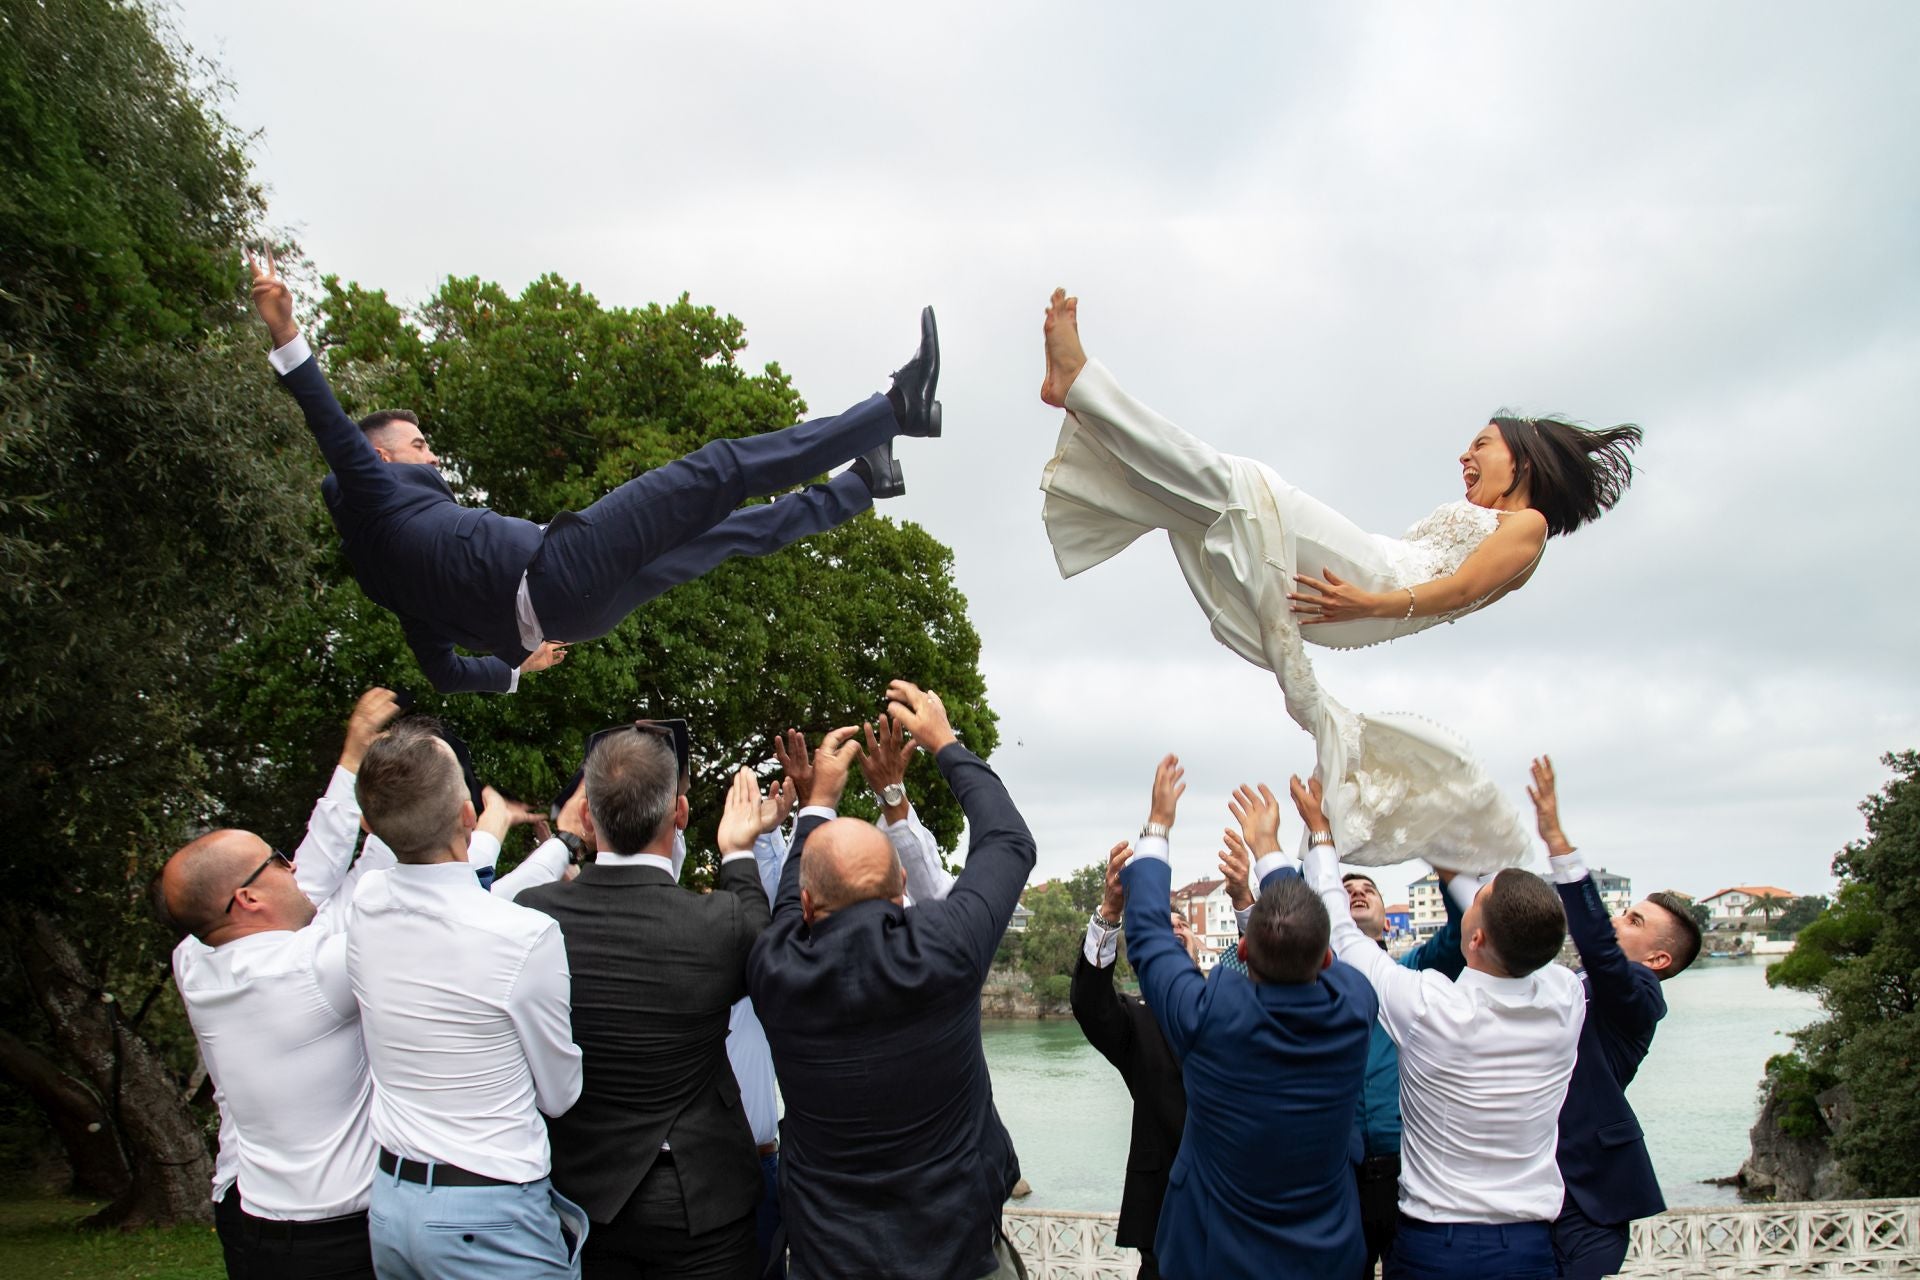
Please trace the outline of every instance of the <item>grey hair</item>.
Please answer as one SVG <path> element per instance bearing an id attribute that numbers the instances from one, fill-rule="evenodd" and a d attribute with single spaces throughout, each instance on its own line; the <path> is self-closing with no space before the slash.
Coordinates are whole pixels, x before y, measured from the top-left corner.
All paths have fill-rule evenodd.
<path id="1" fill-rule="evenodd" d="M 584 785 L 601 847 L 613 853 L 635 853 L 651 845 L 674 813 L 678 791 L 678 765 L 671 743 L 657 735 L 635 732 L 610 735 L 586 761 Z"/>

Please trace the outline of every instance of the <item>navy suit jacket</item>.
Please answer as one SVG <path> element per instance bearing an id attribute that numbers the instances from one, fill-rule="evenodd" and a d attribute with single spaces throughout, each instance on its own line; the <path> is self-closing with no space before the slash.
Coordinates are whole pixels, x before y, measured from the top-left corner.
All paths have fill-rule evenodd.
<path id="1" fill-rule="evenodd" d="M 1638 1120 L 1623 1092 L 1649 1050 L 1658 1023 L 1667 1011 L 1659 979 L 1649 967 L 1625 958 L 1592 877 L 1556 886 L 1562 899 L 1570 933 L 1581 956 L 1588 1008 L 1578 1044 L 1577 1058 L 1560 1116 L 1557 1158 L 1569 1198 L 1589 1220 L 1603 1224 L 1618 1224 L 1664 1212 L 1665 1205 Z"/>
<path id="2" fill-rule="evenodd" d="M 543 531 L 534 523 L 459 504 L 437 467 L 384 462 L 355 422 L 341 409 L 314 357 L 280 378 L 301 408 L 330 469 L 321 490 L 357 580 L 368 597 L 397 615 L 422 669 L 437 690 L 444 692 L 506 691 L 513 671 L 528 655 L 519 638 L 514 608 L 519 581 L 540 546 Z M 454 652 L 455 645 L 505 657 L 464 658 Z"/>
<path id="3" fill-rule="evenodd" d="M 963 808 L 971 837 L 966 865 L 944 900 L 916 902 L 910 911 L 884 899 L 856 903 L 809 927 L 803 918 L 798 889 L 806 842 L 820 820 L 812 814 L 798 822 L 768 928 L 755 943 L 748 962 L 748 988 L 768 1038 L 786 1109 L 781 1125 L 780 1205 L 788 1229 L 793 1276 L 911 1276 L 934 1280 L 974 1280 L 992 1273 L 1002 1205 L 1020 1175 L 1012 1144 L 995 1110 L 980 1035 L 980 991 L 1037 855 L 1034 840 L 1001 781 L 979 757 L 955 743 L 941 750 L 936 761 Z"/>
<path id="4" fill-rule="evenodd" d="M 1128 896 L 1124 922 L 1131 961 L 1139 975 L 1143 997 L 1181 1065 L 1187 1094 L 1186 1122 L 1161 1214 L 1154 1249 L 1162 1273 L 1176 1280 L 1229 1280 L 1233 1277 L 1325 1277 L 1346 1280 L 1359 1272 L 1365 1254 L 1350 1154 L 1354 1116 L 1378 1000 L 1364 974 L 1336 962 L 1310 984 L 1259 984 L 1230 969 L 1205 979 L 1179 944 L 1169 923 L 1170 866 L 1160 858 L 1135 857 L 1121 873 Z"/>

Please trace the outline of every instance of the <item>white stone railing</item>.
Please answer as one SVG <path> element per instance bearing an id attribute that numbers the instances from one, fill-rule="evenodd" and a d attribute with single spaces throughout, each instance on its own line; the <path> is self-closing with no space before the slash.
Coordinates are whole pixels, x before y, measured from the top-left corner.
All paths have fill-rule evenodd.
<path id="1" fill-rule="evenodd" d="M 1660 1216 L 1635 1223 L 1624 1276 L 1646 1280 L 1722 1280 L 1853 1275 L 1920 1277 L 1920 1200 L 1867 1200 L 1833 1202 L 1673 1209 Z M 1031 1280 L 1134 1280 L 1138 1255 L 1113 1243 L 1117 1214 L 1038 1210 L 1006 1213 L 1007 1236 L 1024 1257 Z"/>

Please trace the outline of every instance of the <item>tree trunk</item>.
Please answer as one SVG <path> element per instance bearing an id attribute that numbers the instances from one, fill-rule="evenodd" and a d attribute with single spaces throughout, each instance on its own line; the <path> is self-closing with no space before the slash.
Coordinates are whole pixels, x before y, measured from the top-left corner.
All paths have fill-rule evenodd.
<path id="1" fill-rule="evenodd" d="M 122 1226 L 211 1221 L 211 1160 L 202 1131 L 159 1053 L 121 1018 L 112 993 L 100 990 L 87 970 L 79 950 L 50 915 L 36 910 L 26 916 L 16 934 L 30 990 L 47 1019 L 54 1044 L 79 1070 L 104 1103 L 132 1176 L 126 1190 L 88 1223 L 93 1226 Z"/>
<path id="2" fill-rule="evenodd" d="M 0 1070 L 37 1102 L 64 1147 L 71 1175 L 71 1193 L 85 1198 L 115 1200 L 131 1191 L 132 1176 L 114 1130 L 112 1120 L 98 1095 L 47 1057 L 10 1032 L 0 1028 Z"/>

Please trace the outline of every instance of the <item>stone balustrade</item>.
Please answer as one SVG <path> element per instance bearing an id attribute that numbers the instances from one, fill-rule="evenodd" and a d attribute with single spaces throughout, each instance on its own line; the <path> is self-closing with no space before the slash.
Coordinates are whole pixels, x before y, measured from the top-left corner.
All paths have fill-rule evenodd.
<path id="1" fill-rule="evenodd" d="M 1680 1208 L 1635 1224 L 1624 1276 L 1649 1280 L 1720 1280 L 1855 1275 L 1920 1277 L 1920 1200 L 1864 1200 L 1812 1203 Z M 1008 1237 L 1024 1257 L 1031 1280 L 1134 1280 L 1138 1255 L 1113 1243 L 1117 1214 L 1024 1209 L 1004 1215 Z"/>

